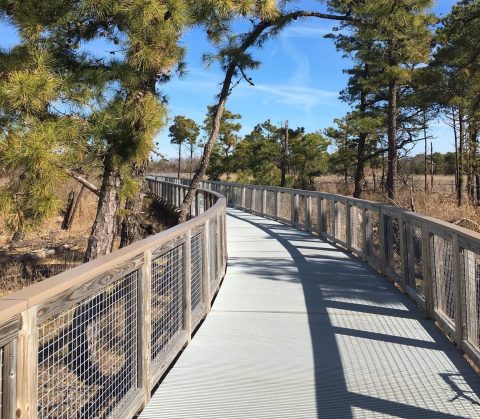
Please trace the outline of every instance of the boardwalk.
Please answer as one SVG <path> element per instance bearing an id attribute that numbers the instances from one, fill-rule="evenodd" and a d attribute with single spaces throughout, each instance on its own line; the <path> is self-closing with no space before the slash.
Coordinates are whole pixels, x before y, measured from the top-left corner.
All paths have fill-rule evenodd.
<path id="1" fill-rule="evenodd" d="M 468 365 L 456 349 L 405 295 L 363 263 L 313 236 L 276 222 L 231 209 L 227 220 L 229 265 L 225 279 L 211 312 L 175 365 L 159 387 L 139 418 L 299 418 L 416 417 L 421 418 L 480 417 L 480 378 Z"/>

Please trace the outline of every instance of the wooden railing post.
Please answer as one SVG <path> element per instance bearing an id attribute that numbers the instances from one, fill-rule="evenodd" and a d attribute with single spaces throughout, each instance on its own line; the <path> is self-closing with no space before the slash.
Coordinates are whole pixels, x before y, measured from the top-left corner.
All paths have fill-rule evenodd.
<path id="1" fill-rule="evenodd" d="M 464 329 L 465 309 L 466 309 L 463 296 L 465 296 L 465 289 L 464 272 L 461 266 L 461 261 L 460 248 L 458 240 L 458 235 L 454 234 L 452 238 L 452 257 L 453 269 L 454 291 L 455 317 L 455 341 L 459 349 L 462 350 L 464 335 Z"/>
<path id="2" fill-rule="evenodd" d="M 311 216 L 311 196 L 307 194 L 305 194 L 305 203 L 304 201 L 305 207 L 305 219 L 306 229 L 311 232 L 312 231 Z"/>
<path id="3" fill-rule="evenodd" d="M 274 214 L 275 220 L 278 220 L 279 218 L 279 211 L 281 203 L 280 201 L 281 197 L 281 193 L 277 190 L 275 190 L 275 197 Z"/>
<path id="4" fill-rule="evenodd" d="M 380 208 L 379 215 L 379 235 L 380 269 L 381 273 L 385 275 L 386 271 L 388 260 L 388 242 L 386 239 L 386 217 L 382 208 Z"/>
<path id="5" fill-rule="evenodd" d="M 252 213 L 255 213 L 256 211 L 256 189 L 257 188 L 253 187 L 251 189 L 251 204 L 250 209 Z"/>
<path id="6" fill-rule="evenodd" d="M 424 290 L 426 310 L 426 315 L 431 318 L 433 317 L 434 307 L 434 303 L 433 276 L 433 270 L 431 242 L 432 238 L 427 226 L 426 223 L 422 223 L 422 247 L 423 269 Z"/>
<path id="7" fill-rule="evenodd" d="M 352 241 L 351 220 L 351 206 L 348 199 L 345 202 L 345 212 L 346 218 L 345 216 L 346 228 L 346 250 L 350 252 L 352 249 Z"/>
<path id="8" fill-rule="evenodd" d="M 217 267 L 216 271 L 217 273 L 217 278 L 215 278 L 215 283 L 219 284 L 219 281 L 216 280 L 221 277 L 222 271 L 222 266 L 221 247 L 222 243 L 221 242 L 221 233 L 222 227 L 220 214 L 219 213 L 216 215 L 215 246 L 216 255 Z"/>
<path id="9" fill-rule="evenodd" d="M 290 223 L 291 221 L 291 225 L 293 228 L 296 224 L 297 203 L 299 201 L 296 199 L 297 195 L 293 192 L 290 193 L 291 197 L 291 218 Z"/>
<path id="10" fill-rule="evenodd" d="M 266 198 L 267 192 L 265 188 L 262 188 L 262 202 L 261 211 L 262 217 L 265 213 L 266 209 Z"/>
<path id="11" fill-rule="evenodd" d="M 142 268 L 142 274 L 137 284 L 138 300 L 138 316 L 137 321 L 139 334 L 138 343 L 138 357 L 139 379 L 139 386 L 143 389 L 144 395 L 144 405 L 146 405 L 150 399 L 152 387 L 151 386 L 151 305 L 152 301 L 151 296 L 151 286 L 152 280 L 151 276 L 152 272 L 151 268 L 152 260 L 152 252 L 151 249 L 144 251 L 144 260 Z"/>
<path id="12" fill-rule="evenodd" d="M 19 418 L 24 418 L 33 419 L 37 417 L 37 397 L 38 375 L 37 369 L 38 361 L 38 332 L 36 306 L 22 313 L 22 326 L 18 336 L 17 359 L 17 386 L 16 390 L 17 396 L 17 404 L 15 416 Z"/>
<path id="13" fill-rule="evenodd" d="M 362 213 L 361 234 L 362 252 L 363 260 L 367 262 L 368 252 L 367 246 L 368 247 L 367 235 L 368 213 L 366 208 L 362 206 Z"/>
<path id="14" fill-rule="evenodd" d="M 332 200 L 333 210 L 333 214 L 331 222 L 331 226 L 332 236 L 333 238 L 337 238 L 336 220 L 338 219 L 338 209 L 336 204 L 335 197 L 333 197 Z"/>
<path id="15" fill-rule="evenodd" d="M 187 231 L 186 238 L 183 247 L 183 274 L 184 282 L 183 305 L 184 329 L 186 330 L 188 337 L 188 342 L 190 342 L 192 333 L 192 322 L 191 287 L 191 231 Z"/>
<path id="16" fill-rule="evenodd" d="M 241 205 L 240 205 L 242 209 L 245 209 L 245 186 L 242 186 L 241 189 Z"/>
<path id="17" fill-rule="evenodd" d="M 401 273 L 402 289 L 406 291 L 406 286 L 408 282 L 408 274 L 409 276 L 408 270 L 409 266 L 408 265 L 408 253 L 406 248 L 407 244 L 406 237 L 406 225 L 405 221 L 403 217 L 399 217 L 398 221 L 399 225 L 399 241 L 400 247 L 401 269 Z"/>
<path id="18" fill-rule="evenodd" d="M 323 200 L 322 195 L 319 194 L 317 197 L 317 214 L 318 234 L 322 235 L 324 231 L 324 225 L 325 227 L 324 219 L 325 213 L 324 215 L 323 204 Z"/>

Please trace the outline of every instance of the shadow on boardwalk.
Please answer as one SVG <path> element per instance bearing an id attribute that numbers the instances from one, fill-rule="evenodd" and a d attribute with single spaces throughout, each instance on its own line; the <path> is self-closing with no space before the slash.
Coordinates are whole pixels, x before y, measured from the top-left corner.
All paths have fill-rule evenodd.
<path id="1" fill-rule="evenodd" d="M 269 239 L 278 241 L 289 254 L 294 262 L 274 256 L 270 259 L 242 258 L 233 262 L 244 270 L 262 278 L 271 280 L 301 282 L 307 311 L 314 361 L 315 393 L 318 416 L 324 418 L 389 416 L 429 418 L 480 417 L 479 397 L 480 379 L 447 339 L 422 312 L 418 307 L 384 278 L 377 274 L 364 263 L 314 236 L 262 218 L 236 211 L 229 214 L 233 218 L 249 223 L 267 234 Z"/>

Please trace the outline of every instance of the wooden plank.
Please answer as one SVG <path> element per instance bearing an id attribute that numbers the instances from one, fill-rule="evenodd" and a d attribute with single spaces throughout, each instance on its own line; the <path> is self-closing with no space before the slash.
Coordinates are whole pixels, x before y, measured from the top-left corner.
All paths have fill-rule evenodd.
<path id="1" fill-rule="evenodd" d="M 458 241 L 458 236 L 454 234 L 452 242 L 452 261 L 454 288 L 455 319 L 455 341 L 458 347 L 461 351 L 464 338 L 464 319 L 466 318 L 464 297 L 465 295 L 465 282 L 463 269 L 461 269 L 461 260 L 460 249 Z"/>
<path id="2" fill-rule="evenodd" d="M 134 258 L 117 266 L 109 271 L 93 279 L 89 282 L 80 286 L 70 289 L 58 294 L 42 303 L 37 306 L 37 318 L 40 323 L 51 317 L 74 306 L 79 302 L 104 289 L 104 288 L 143 266 L 143 254 L 139 254 Z"/>
<path id="3" fill-rule="evenodd" d="M 152 271 L 151 267 L 152 261 L 152 254 L 150 250 L 144 252 L 144 261 L 141 272 L 142 272 L 137 285 L 139 303 L 138 312 L 137 325 L 139 333 L 138 346 L 138 363 L 139 385 L 143 392 L 143 400 L 144 406 L 149 401 L 152 391 L 150 378 L 151 374 L 151 312 L 152 298 L 151 294 L 152 276 Z"/>
<path id="4" fill-rule="evenodd" d="M 2 378 L 2 403 L 1 418 L 13 418 L 16 416 L 17 384 L 17 340 L 15 339 L 3 346 L 3 355 Z"/>
<path id="5" fill-rule="evenodd" d="M 1 323 L 0 326 L 0 348 L 16 338 L 18 333 L 22 326 L 22 319 L 19 313 L 8 320 Z"/>
<path id="6" fill-rule="evenodd" d="M 15 414 L 17 418 L 33 419 L 37 417 L 37 387 L 38 375 L 37 370 L 38 348 L 38 331 L 36 314 L 38 310 L 34 307 L 22 313 L 22 329 L 19 331 L 17 347 L 17 385 L 16 389 L 17 399 L 16 412 Z"/>
<path id="7" fill-rule="evenodd" d="M 433 281 L 433 265 L 431 248 L 431 244 L 432 238 L 430 232 L 426 223 L 422 225 L 422 247 L 423 269 L 423 275 L 425 287 L 425 291 L 426 313 L 428 317 L 432 318 L 434 311 L 434 304 Z"/>

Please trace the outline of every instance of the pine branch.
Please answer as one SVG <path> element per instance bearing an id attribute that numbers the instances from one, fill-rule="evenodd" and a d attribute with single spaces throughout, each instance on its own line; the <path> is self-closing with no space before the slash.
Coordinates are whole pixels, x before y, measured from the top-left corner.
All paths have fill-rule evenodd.
<path id="1" fill-rule="evenodd" d="M 74 179 L 98 196 L 100 195 L 99 189 L 98 187 L 94 185 L 83 177 L 71 170 L 72 169 L 64 168 L 65 172 Z"/>

